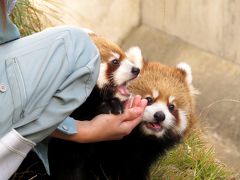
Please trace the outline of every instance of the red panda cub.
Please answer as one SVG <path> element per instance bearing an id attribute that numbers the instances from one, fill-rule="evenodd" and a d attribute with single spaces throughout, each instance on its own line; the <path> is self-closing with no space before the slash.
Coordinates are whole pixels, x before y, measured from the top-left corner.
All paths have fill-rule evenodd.
<path id="1" fill-rule="evenodd" d="M 129 92 L 127 89 L 127 83 L 138 76 L 140 69 L 133 64 L 126 56 L 125 52 L 116 44 L 109 40 L 103 37 L 97 35 L 90 31 L 86 31 L 90 34 L 89 35 L 95 44 L 99 51 L 101 59 L 100 70 L 96 86 L 84 104 L 82 105 L 71 114 L 71 116 L 77 119 L 86 119 L 90 120 L 97 115 L 102 113 L 107 114 L 111 113 L 114 114 L 118 114 L 123 112 L 123 106 L 119 99 L 125 100 L 129 97 Z M 91 109 L 91 113 L 89 113 L 89 109 Z"/>
<path id="2" fill-rule="evenodd" d="M 192 78 L 191 69 L 189 65 L 185 63 L 180 63 L 175 67 L 171 67 L 161 64 L 157 62 L 144 62 L 144 64 L 137 65 L 142 67 L 140 77 L 134 80 L 129 84 L 128 88 L 132 94 L 140 94 L 143 98 L 147 99 L 148 103 L 143 116 L 142 122 L 139 127 L 144 135 L 149 136 L 154 136 L 157 138 L 164 138 L 168 136 L 176 137 L 177 139 L 183 137 L 184 135 L 193 124 L 194 122 L 194 113 L 195 109 L 194 104 L 194 95 L 198 93 L 194 88 L 192 84 Z M 134 61 L 142 62 L 141 61 L 142 58 L 140 49 L 136 47 L 132 47 L 128 52 L 128 56 Z"/>
<path id="3" fill-rule="evenodd" d="M 144 62 L 139 48 L 135 47 L 128 50 L 127 54 L 128 58 L 138 67 L 142 69 L 139 76 L 128 84 L 128 90 L 134 94 L 138 94 L 147 99 L 148 103 L 143 115 L 142 121 L 129 135 L 118 141 L 103 142 L 99 145 L 98 166 L 100 166 L 102 171 L 94 171 L 99 180 L 109 179 L 116 180 L 149 180 L 149 169 L 152 164 L 169 149 L 180 143 L 194 123 L 195 119 L 194 95 L 197 93 L 192 84 L 192 75 L 190 66 L 185 63 L 181 63 L 174 67 L 167 66 L 156 62 Z"/>
<path id="4" fill-rule="evenodd" d="M 148 101 L 147 107 L 145 108 L 141 123 L 136 127 L 130 135 L 122 141 L 130 141 L 127 148 L 132 154 L 131 159 L 136 163 L 129 163 L 137 170 L 132 170 L 130 177 L 124 177 L 119 179 L 149 179 L 149 166 L 155 161 L 159 155 L 163 155 L 168 149 L 181 142 L 189 131 L 195 122 L 195 107 L 194 96 L 199 93 L 193 86 L 191 68 L 187 63 L 181 63 L 174 67 L 167 66 L 156 62 L 143 62 L 143 60 L 140 49 L 137 47 L 133 47 L 127 52 L 127 56 L 141 68 L 141 72 L 138 78 L 135 79 L 129 83 L 128 88 L 131 93 L 140 95 Z M 129 165 L 128 168 L 132 168 Z"/>

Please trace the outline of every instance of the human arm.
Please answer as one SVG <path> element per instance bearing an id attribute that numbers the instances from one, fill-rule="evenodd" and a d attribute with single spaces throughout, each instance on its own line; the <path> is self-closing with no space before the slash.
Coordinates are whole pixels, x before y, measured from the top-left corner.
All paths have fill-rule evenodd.
<path id="1" fill-rule="evenodd" d="M 122 115 L 102 114 L 97 116 L 90 121 L 76 121 L 77 133 L 72 135 L 68 135 L 57 130 L 52 133 L 52 136 L 58 138 L 71 141 L 83 143 L 102 141 L 109 140 L 117 140 L 122 138 L 130 133 L 134 127 L 135 127 L 140 123 L 142 115 L 147 103 L 145 99 L 141 99 L 141 96 L 135 96 L 134 98 L 132 107 L 129 107 L 129 102 L 125 107 L 125 111 Z"/>

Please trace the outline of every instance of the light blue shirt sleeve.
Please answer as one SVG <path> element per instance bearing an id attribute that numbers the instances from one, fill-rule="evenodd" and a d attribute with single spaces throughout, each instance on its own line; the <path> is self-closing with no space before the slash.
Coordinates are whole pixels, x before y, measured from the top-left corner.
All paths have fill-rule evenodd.
<path id="1" fill-rule="evenodd" d="M 57 128 L 58 130 L 65 134 L 69 135 L 76 134 L 77 132 L 77 127 L 76 120 L 70 117 L 67 117 Z"/>

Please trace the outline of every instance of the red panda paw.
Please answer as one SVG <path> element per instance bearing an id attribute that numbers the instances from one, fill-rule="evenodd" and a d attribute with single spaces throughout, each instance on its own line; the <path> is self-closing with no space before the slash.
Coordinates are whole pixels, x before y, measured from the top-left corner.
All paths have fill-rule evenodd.
<path id="1" fill-rule="evenodd" d="M 101 114 L 113 114 L 117 115 L 118 114 L 122 114 L 124 111 L 124 107 L 122 102 L 117 98 L 112 98 L 112 99 L 102 102 L 98 109 L 100 115 Z"/>

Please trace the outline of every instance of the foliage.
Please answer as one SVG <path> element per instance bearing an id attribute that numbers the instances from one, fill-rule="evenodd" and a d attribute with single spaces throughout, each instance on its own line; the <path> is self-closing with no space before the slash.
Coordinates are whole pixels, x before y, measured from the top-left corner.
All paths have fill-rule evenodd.
<path id="1" fill-rule="evenodd" d="M 22 37 L 27 36 L 40 31 L 47 27 L 48 26 L 52 26 L 52 20 L 56 21 L 61 22 L 59 8 L 60 10 L 63 6 L 64 5 L 60 2 L 62 1 L 54 0 L 43 0 L 39 1 L 35 0 L 18 0 L 13 12 L 10 17 L 15 24 L 16 24 L 19 29 L 20 33 Z"/>
<path id="2" fill-rule="evenodd" d="M 206 144 L 201 137 L 201 133 L 199 130 L 195 130 L 185 141 L 168 152 L 163 158 L 158 160 L 151 170 L 151 179 L 154 180 L 200 180 L 204 179 L 211 180 L 224 180 L 235 179 L 233 173 L 225 166 L 221 162 L 217 161 L 213 150 L 211 147 L 207 147 Z M 41 163 L 36 157 L 29 158 L 35 162 L 28 162 L 29 166 L 28 168 L 15 174 L 10 180 L 21 180 L 34 178 L 47 179 L 47 176 Z"/>
<path id="3" fill-rule="evenodd" d="M 22 36 L 26 36 L 42 30 L 43 25 L 40 19 L 40 15 L 44 14 L 42 13 L 44 12 L 38 9 L 33 6 L 33 3 L 28 0 L 18 0 L 17 3 L 11 16 L 12 21 L 17 25 Z"/>
<path id="4" fill-rule="evenodd" d="M 194 130 L 191 134 L 185 141 L 185 142 L 179 145 L 170 151 L 152 167 L 152 174 L 153 180 L 166 179 L 192 179 L 197 179 L 195 180 L 206 179 L 210 180 L 219 179 L 233 179 L 233 173 L 225 166 L 221 162 L 217 161 L 214 153 L 213 148 L 205 146 L 206 144 L 201 137 L 201 132 L 198 130 Z"/>

